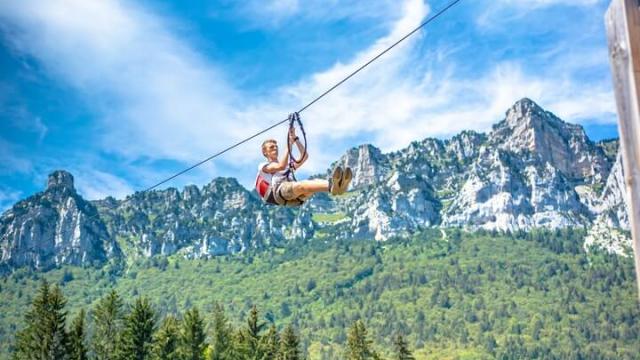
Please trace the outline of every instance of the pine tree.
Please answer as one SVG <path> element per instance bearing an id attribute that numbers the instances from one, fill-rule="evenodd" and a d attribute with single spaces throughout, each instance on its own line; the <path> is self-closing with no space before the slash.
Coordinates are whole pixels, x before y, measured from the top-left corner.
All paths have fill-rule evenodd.
<path id="1" fill-rule="evenodd" d="M 49 305 L 50 305 L 47 327 L 52 340 L 50 350 L 49 348 L 50 359 L 68 359 L 69 339 L 66 330 L 66 317 L 67 313 L 64 309 L 66 301 L 59 287 L 56 285 L 51 292 L 49 300 Z"/>
<path id="2" fill-rule="evenodd" d="M 261 351 L 263 355 L 261 360 L 276 360 L 279 352 L 279 345 L 280 341 L 278 332 L 275 326 L 276 325 L 272 325 L 267 332 L 261 339 Z"/>
<path id="3" fill-rule="evenodd" d="M 114 289 L 100 300 L 93 311 L 94 332 L 91 343 L 91 347 L 95 356 L 96 360 L 116 360 L 120 346 L 124 318 L 123 317 L 123 301 Z"/>
<path id="4" fill-rule="evenodd" d="M 298 360 L 303 358 L 300 351 L 299 340 L 292 326 L 288 325 L 283 331 L 280 343 L 280 348 L 278 358 L 278 360 Z"/>
<path id="5" fill-rule="evenodd" d="M 178 320 L 172 315 L 167 315 L 155 336 L 153 354 L 153 358 L 157 360 L 170 360 L 179 358 L 180 330 Z"/>
<path id="6" fill-rule="evenodd" d="M 258 311 L 256 306 L 254 305 L 251 310 L 247 322 L 247 326 L 243 334 L 242 343 L 242 348 L 246 358 L 252 360 L 260 360 L 263 356 L 263 352 L 260 346 L 261 337 L 260 333 L 266 325 L 264 323 L 259 321 Z"/>
<path id="7" fill-rule="evenodd" d="M 204 360 L 204 352 L 207 346 L 205 342 L 206 336 L 204 326 L 204 319 L 201 317 L 197 308 L 193 308 L 185 313 L 184 319 L 180 336 L 180 348 L 181 358 L 187 360 Z"/>
<path id="8" fill-rule="evenodd" d="M 413 360 L 415 359 L 411 352 L 408 350 L 408 346 L 404 338 L 401 334 L 397 334 L 397 335 L 394 341 L 394 345 L 396 354 L 395 358 L 398 360 Z"/>
<path id="9" fill-rule="evenodd" d="M 213 334 L 210 354 L 211 354 L 210 360 L 232 360 L 230 355 L 233 351 L 232 331 L 228 323 L 228 321 L 225 315 L 223 306 L 220 304 L 215 304 L 213 315 Z"/>
<path id="10" fill-rule="evenodd" d="M 226 359 L 246 359 L 246 358 L 241 345 L 245 342 L 245 337 L 243 329 L 237 329 L 233 334 L 231 344 L 226 354 Z"/>
<path id="11" fill-rule="evenodd" d="M 143 360 L 151 358 L 153 342 L 153 336 L 155 328 L 155 313 L 148 299 L 143 297 L 137 299 L 132 309 L 130 314 L 126 317 L 122 339 L 122 345 L 121 360 Z"/>
<path id="12" fill-rule="evenodd" d="M 50 288 L 47 281 L 43 280 L 36 296 L 33 300 L 32 305 L 25 315 L 25 328 L 19 331 L 16 335 L 16 339 L 14 355 L 14 359 L 39 359 L 38 354 L 41 352 L 39 347 L 44 341 L 45 334 L 41 326 L 43 322 L 41 320 L 45 318 L 48 306 L 48 301 L 50 292 Z"/>
<path id="13" fill-rule="evenodd" d="M 73 319 L 69 333 L 69 350 L 70 360 L 88 360 L 87 349 L 85 343 L 85 320 L 86 314 L 84 310 L 85 309 L 81 309 L 78 315 Z"/>
<path id="14" fill-rule="evenodd" d="M 371 341 L 367 337 L 367 331 L 362 320 L 357 320 L 349 330 L 347 337 L 347 341 L 346 360 L 359 360 L 376 359 L 379 357 L 377 353 L 371 349 Z"/>
<path id="15" fill-rule="evenodd" d="M 37 296 L 34 298 L 31 309 L 25 314 L 25 320 L 26 324 L 25 328 L 18 333 L 16 337 L 16 348 L 13 356 L 18 359 L 51 360 L 68 359 L 67 351 L 69 346 L 68 339 L 68 335 L 65 329 L 66 315 L 66 311 L 63 310 L 66 303 L 61 291 L 57 285 L 52 290 L 46 280 L 43 280 Z"/>

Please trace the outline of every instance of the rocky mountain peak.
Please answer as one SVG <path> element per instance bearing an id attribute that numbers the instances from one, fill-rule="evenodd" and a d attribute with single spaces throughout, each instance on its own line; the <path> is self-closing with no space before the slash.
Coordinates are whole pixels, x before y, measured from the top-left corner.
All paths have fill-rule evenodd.
<path id="1" fill-rule="evenodd" d="M 215 178 L 201 188 L 192 185 L 180 190 L 173 188 L 135 193 L 122 202 L 112 198 L 87 203 L 75 190 L 72 175 L 64 171 L 55 171 L 49 177 L 47 189 L 20 202 L 0 217 L 0 270 L 28 266 L 42 269 L 61 264 L 83 265 L 120 257 L 124 250 L 127 257 L 179 254 L 190 258 L 215 256 L 275 245 L 280 246 L 295 238 L 311 239 L 316 232 L 339 237 L 370 237 L 381 241 L 394 236 L 403 236 L 433 226 L 515 230 L 527 230 L 535 228 L 589 227 L 596 223 L 602 224 L 604 234 L 610 227 L 629 228 L 623 200 L 623 175 L 620 161 L 613 167 L 618 151 L 617 141 L 590 142 L 581 126 L 568 124 L 525 97 L 507 111 L 504 119 L 488 134 L 465 131 L 447 140 L 429 138 L 413 142 L 405 148 L 387 154 L 367 143 L 347 150 L 327 171 L 338 165 L 351 167 L 354 173 L 349 194 L 341 198 L 319 193 L 298 209 L 265 206 L 252 190 L 246 190 L 235 178 Z"/>
<path id="2" fill-rule="evenodd" d="M 208 184 L 203 187 L 202 194 L 217 193 L 221 195 L 227 195 L 240 192 L 244 193 L 246 190 L 235 178 L 227 177 L 216 177 Z M 191 188 L 187 192 L 193 191 Z"/>
<path id="3" fill-rule="evenodd" d="M 526 98 L 518 101 L 507 111 L 505 119 L 494 126 L 489 136 L 491 144 L 500 149 L 512 152 L 524 158 L 541 164 L 548 163 L 571 179 L 581 179 L 592 183 L 595 176 L 607 176 L 611 165 L 601 149 L 589 140 L 582 126 L 565 122 L 552 113 L 545 110 L 531 100 Z"/>
<path id="4" fill-rule="evenodd" d="M 508 150 L 516 152 L 540 150 L 541 146 L 545 145 L 545 140 L 550 140 L 548 135 L 563 135 L 568 131 L 575 130 L 570 128 L 576 126 L 565 123 L 550 112 L 547 112 L 534 102 L 528 98 L 524 98 L 515 103 L 506 113 L 505 119 L 494 126 L 492 133 L 490 135 L 493 143 L 503 144 L 502 148 Z M 567 139 L 557 136 L 553 136 L 552 140 L 560 142 Z"/>
<path id="5" fill-rule="evenodd" d="M 0 217 L 0 266 L 0 272 L 23 266 L 29 266 L 39 269 L 45 269 L 62 264 L 72 264 L 77 265 L 101 263 L 118 256 L 120 250 L 115 242 L 110 236 L 95 207 L 75 192 L 73 181 L 73 176 L 65 171 L 55 171 L 48 176 L 47 189 L 20 202 Z"/>
<path id="6" fill-rule="evenodd" d="M 535 102 L 528 98 L 523 98 L 516 102 L 511 108 L 507 110 L 506 114 L 507 120 L 511 119 L 517 121 L 521 119 L 526 119 L 539 118 L 545 115 L 546 112 Z"/>
<path id="7" fill-rule="evenodd" d="M 66 171 L 62 170 L 57 170 L 49 174 L 48 178 L 47 189 L 58 188 L 63 188 L 75 191 L 74 186 L 74 180 L 73 175 Z"/>

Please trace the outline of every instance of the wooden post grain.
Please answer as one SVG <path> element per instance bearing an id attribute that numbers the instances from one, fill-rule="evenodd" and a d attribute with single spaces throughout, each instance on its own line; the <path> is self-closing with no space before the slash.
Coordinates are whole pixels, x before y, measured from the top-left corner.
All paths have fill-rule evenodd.
<path id="1" fill-rule="evenodd" d="M 640 96 L 640 0 L 613 0 L 610 5 L 605 17 L 609 46 L 609 50 L 619 121 L 620 140 L 627 193 L 627 200 L 634 252 L 637 284 L 640 292 Z"/>

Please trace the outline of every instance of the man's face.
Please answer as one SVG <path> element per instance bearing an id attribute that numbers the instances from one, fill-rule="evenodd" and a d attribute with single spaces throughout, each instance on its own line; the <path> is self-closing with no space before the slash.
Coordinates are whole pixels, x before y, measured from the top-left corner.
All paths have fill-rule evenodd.
<path id="1" fill-rule="evenodd" d="M 263 153 L 266 157 L 270 159 L 270 160 L 277 159 L 278 155 L 278 147 L 277 143 L 273 142 L 266 143 L 263 149 Z"/>

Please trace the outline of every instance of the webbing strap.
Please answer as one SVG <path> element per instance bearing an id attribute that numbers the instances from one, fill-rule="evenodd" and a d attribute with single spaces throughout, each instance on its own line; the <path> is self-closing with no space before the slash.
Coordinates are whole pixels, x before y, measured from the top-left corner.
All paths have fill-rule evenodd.
<path id="1" fill-rule="evenodd" d="M 300 164 L 307 154 L 307 140 L 305 131 L 298 112 L 295 112 L 290 114 L 288 118 L 289 124 L 289 131 L 295 128 L 296 124 L 300 129 L 302 133 L 303 143 L 303 147 L 304 151 L 299 159 L 296 159 L 293 153 L 293 144 L 290 137 L 287 135 L 287 141 L 289 157 L 288 162 L 288 167 L 285 173 L 288 179 L 293 181 L 297 181 L 295 174 L 295 164 Z"/>

